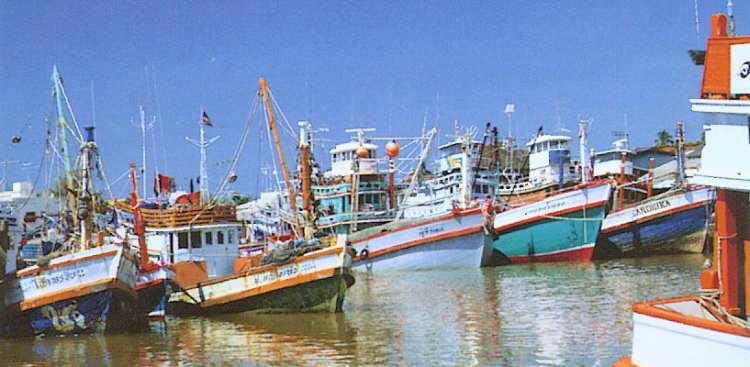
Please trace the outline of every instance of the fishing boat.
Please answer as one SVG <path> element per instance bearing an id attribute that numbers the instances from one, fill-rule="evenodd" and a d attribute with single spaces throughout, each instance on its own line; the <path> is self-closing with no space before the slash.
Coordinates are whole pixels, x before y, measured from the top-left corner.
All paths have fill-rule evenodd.
<path id="1" fill-rule="evenodd" d="M 491 243 L 493 248 L 507 258 L 510 263 L 591 260 L 611 192 L 611 182 L 606 180 L 589 182 L 590 174 L 583 174 L 581 185 L 558 192 L 538 201 L 497 213 L 494 218 L 493 225 L 487 233 L 487 240 Z M 586 133 L 591 120 L 587 118 L 581 118 L 581 140 L 582 172 L 589 172 L 586 155 L 588 151 Z"/>
<path id="2" fill-rule="evenodd" d="M 750 37 L 727 33 L 727 15 L 716 14 L 711 17 L 711 31 L 705 52 L 703 81 L 699 98 L 690 100 L 693 111 L 703 113 L 710 123 L 704 126 L 706 145 L 702 153 L 701 167 L 691 180 L 693 184 L 708 185 L 716 188 L 716 202 L 715 206 L 716 228 L 714 243 L 713 265 L 702 272 L 700 279 L 700 294 L 696 295 L 641 302 L 633 305 L 633 325 L 632 356 L 626 357 L 614 364 L 619 367 L 640 366 L 735 366 L 746 365 L 750 356 L 750 281 L 750 239 L 748 215 L 748 194 L 750 190 L 750 165 L 736 159 L 750 154 L 750 139 L 747 124 L 750 119 L 750 77 Z"/>
<path id="3" fill-rule="evenodd" d="M 652 195 L 653 169 L 647 178 L 647 186 L 642 199 L 625 204 L 626 191 L 638 191 L 637 181 L 628 182 L 626 154 L 622 155 L 621 173 L 618 178 L 617 197 L 613 210 L 608 213 L 602 225 L 597 256 L 606 257 L 636 256 L 658 254 L 697 253 L 703 252 L 705 248 L 709 225 L 713 210 L 714 190 L 704 186 L 687 184 L 683 167 L 684 124 L 680 122 L 677 127 L 676 152 L 676 168 L 674 184 L 671 188 L 656 195 Z M 631 198 L 638 195 L 627 195 Z"/>
<path id="4" fill-rule="evenodd" d="M 429 133 L 419 161 L 398 205 L 394 201 L 393 207 L 398 208 L 393 222 L 351 234 L 349 240 L 358 254 L 353 265 L 354 270 L 411 270 L 431 268 L 478 267 L 500 262 L 485 244 L 481 225 L 485 219 L 477 198 L 492 195 L 497 187 L 497 176 L 489 171 L 489 158 L 481 156 L 485 142 L 474 141 L 475 131 L 469 128 L 462 134 L 458 133 L 454 136 L 455 140 L 439 147 L 441 157 L 436 163 L 436 176 L 423 181 L 417 189 L 417 177 L 429 151 L 435 132 L 434 128 Z M 398 153 L 398 146 L 391 145 L 386 148 L 389 155 L 395 157 Z"/>
<path id="5" fill-rule="evenodd" d="M 64 96 L 61 78 L 55 67 L 52 78 L 58 109 L 58 133 L 61 138 L 60 150 L 65 166 L 65 175 L 62 182 L 67 189 L 69 206 L 75 214 L 71 217 L 75 227 L 65 229 L 62 242 L 53 243 L 52 251 L 37 259 L 35 265 L 17 268 L 5 275 L 0 286 L 0 293 L 3 297 L 3 306 L 0 312 L 0 334 L 7 336 L 53 335 L 131 331 L 147 329 L 147 313 L 156 304 L 151 304 L 151 297 L 141 297 L 146 294 L 158 293 L 159 289 L 144 283 L 139 284 L 139 279 L 150 272 L 159 270 L 159 265 L 149 262 L 144 245 L 136 252 L 129 247 L 106 242 L 103 236 L 109 229 L 98 226 L 97 210 L 98 200 L 93 194 L 92 171 L 95 167 L 101 168 L 101 162 L 95 141 L 93 128 L 86 128 L 86 137 L 74 134 L 81 147 L 77 161 L 81 164 L 74 170 L 67 153 L 66 131 L 78 131 L 77 123 L 69 124 L 64 116 L 62 107 Z"/>
<path id="6" fill-rule="evenodd" d="M 344 235 L 315 238 L 314 220 L 309 213 L 314 213 L 310 192 L 309 148 L 303 135 L 300 141 L 303 189 L 302 210 L 309 215 L 294 218 L 291 239 L 273 250 L 263 246 L 240 249 L 243 224 L 238 220 L 235 205 L 219 204 L 208 198 L 206 163 L 205 117 L 199 121 L 201 138 L 197 145 L 201 148 L 201 189 L 199 202 L 173 206 L 162 209 L 142 209 L 150 246 L 158 252 L 163 252 L 175 273 L 175 279 L 170 282 L 173 289 L 167 304 L 167 312 L 179 315 L 193 315 L 249 312 L 270 313 L 278 312 L 341 311 L 346 290 L 355 281 L 348 271 L 351 260 Z M 265 80 L 261 78 L 258 96 L 264 99 L 270 129 L 278 145 L 279 139 L 271 100 Z M 281 148 L 277 145 L 281 164 L 289 191 L 291 212 L 296 213 L 296 194 L 289 178 Z"/>
<path id="7" fill-rule="evenodd" d="M 709 222 L 712 216 L 715 194 L 712 188 L 701 186 L 687 186 L 668 191 L 607 214 L 603 222 L 599 241 L 606 245 L 609 252 L 606 257 L 650 255 L 655 254 L 700 253 L 704 251 L 708 232 Z"/>
<path id="8" fill-rule="evenodd" d="M 511 263 L 592 260 L 596 240 L 600 230 L 611 191 L 611 184 L 607 181 L 597 181 L 554 194 L 540 201 L 501 212 L 495 215 L 494 224 L 495 232 L 489 234 L 492 247 L 506 257 Z"/>
<path id="9" fill-rule="evenodd" d="M 562 189 L 576 185 L 580 181 L 580 176 L 576 169 L 576 165 L 571 162 L 570 149 L 570 137 L 566 135 L 540 133 L 525 144 L 529 149 L 528 155 L 529 173 L 526 177 L 517 177 L 515 171 L 511 175 L 503 174 L 500 181 L 497 192 L 498 201 L 506 207 L 515 207 L 539 201 Z"/>

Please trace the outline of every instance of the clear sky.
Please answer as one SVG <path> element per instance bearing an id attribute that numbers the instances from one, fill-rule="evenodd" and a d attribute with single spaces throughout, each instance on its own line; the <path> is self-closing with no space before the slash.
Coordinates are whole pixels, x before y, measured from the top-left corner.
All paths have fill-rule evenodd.
<path id="1" fill-rule="evenodd" d="M 1 1 L 0 10 L 0 160 L 15 159 L 32 163 L 27 167 L 16 165 L 7 168 L 8 180 L 34 179 L 43 149 L 45 115 L 53 116 L 50 76 L 54 63 L 60 68 L 71 103 L 81 125 L 96 124 L 98 141 L 111 180 L 125 172 L 130 162 L 140 162 L 140 130 L 129 122 L 142 104 L 150 115 L 159 115 L 154 132 L 158 147 L 153 155 L 149 134 L 149 171 L 153 170 L 155 157 L 162 171 L 177 177 L 179 186 L 198 175 L 198 150 L 183 139 L 198 136 L 197 122 L 204 107 L 215 124 L 208 135 L 222 137 L 208 152 L 214 188 L 235 148 L 256 92 L 258 78 L 263 75 L 291 122 L 305 118 L 332 131 L 319 137 L 339 142 L 349 138 L 343 129 L 358 126 L 376 127 L 378 136 L 419 134 L 427 110 L 428 125 L 439 124 L 441 137 L 453 130 L 453 121 L 482 127 L 488 121 L 507 131 L 506 103 L 515 103 L 514 136 L 529 137 L 541 124 L 552 133 L 560 122 L 574 133 L 577 114 L 593 116 L 591 144 L 599 150 L 609 148 L 614 130 L 629 130 L 632 146 L 652 145 L 658 130 L 674 131 L 675 121 L 686 120 L 689 139 L 698 139 L 703 121 L 690 111 L 688 100 L 698 95 L 702 68 L 692 65 L 686 50 L 705 48 L 710 13 L 725 12 L 725 1 L 698 1 L 699 33 L 696 29 L 695 1 L 640 1 L 497 1 L 493 2 L 425 1 L 302 1 L 170 2 L 166 1 L 98 2 Z M 235 189 L 249 194 L 257 189 L 260 163 L 270 150 L 258 148 L 260 130 L 256 127 L 240 162 Z M 735 1 L 738 34 L 750 34 L 749 2 Z M 10 144 L 11 135 L 23 136 L 20 144 Z M 121 183 L 116 192 L 122 196 L 128 189 Z"/>

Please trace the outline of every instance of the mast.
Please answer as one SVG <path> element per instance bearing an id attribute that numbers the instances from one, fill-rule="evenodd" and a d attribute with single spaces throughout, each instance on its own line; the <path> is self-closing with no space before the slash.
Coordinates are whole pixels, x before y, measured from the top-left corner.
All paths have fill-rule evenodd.
<path id="1" fill-rule="evenodd" d="M 512 173 L 514 164 L 513 159 L 513 149 L 512 126 L 512 115 L 515 111 L 514 104 L 507 104 L 505 108 L 505 112 L 508 116 L 508 132 L 507 149 L 508 151 L 506 157 L 506 167 L 509 167 Z"/>
<path id="2" fill-rule="evenodd" d="M 145 132 L 146 128 L 145 119 L 145 112 L 142 106 L 138 106 L 140 107 L 140 126 L 142 134 L 142 165 L 141 169 L 143 180 L 143 197 L 145 198 L 147 195 L 147 183 L 146 148 L 146 137 Z M 200 181 L 203 182 L 203 180 Z"/>
<path id="3" fill-rule="evenodd" d="M 676 175 L 677 173 L 676 182 L 677 187 L 683 187 L 685 182 L 684 167 L 684 122 L 678 121 L 676 129 L 675 146 L 676 144 Z"/>
<path id="4" fill-rule="evenodd" d="M 476 182 L 478 174 L 481 168 L 481 161 L 483 157 L 483 153 L 490 133 L 490 128 L 491 124 L 488 122 L 485 129 L 481 146 L 480 145 L 478 160 L 475 166 L 475 172 L 473 177 L 471 186 L 472 190 Z"/>
<path id="5" fill-rule="evenodd" d="M 131 163 L 131 171 L 133 190 L 131 193 L 131 200 L 133 207 L 133 212 L 135 220 L 134 227 L 134 231 L 138 238 L 140 254 L 140 263 L 141 269 L 145 268 L 149 261 L 148 259 L 147 246 L 145 242 L 145 225 L 141 214 L 137 189 L 137 180 L 135 164 Z"/>
<path id="6" fill-rule="evenodd" d="M 201 156 L 200 161 L 200 201 L 201 205 L 207 205 L 210 203 L 208 183 L 206 161 L 207 159 L 206 148 L 216 141 L 220 136 L 213 137 L 207 141 L 205 138 L 204 120 L 205 112 L 202 110 L 201 118 L 198 122 L 200 129 L 200 139 L 199 141 L 186 137 L 186 140 L 199 147 Z M 144 181 L 144 193 L 146 184 Z M 145 157 L 144 159 L 144 168 L 145 166 Z"/>
<path id="7" fill-rule="evenodd" d="M 56 104 L 58 116 L 58 127 L 62 148 L 62 155 L 65 171 L 65 185 L 68 189 L 72 183 L 72 171 L 71 164 L 68 141 L 67 140 L 67 131 L 68 123 L 65 117 L 63 105 L 62 80 L 55 64 L 53 67 L 53 73 L 51 77 L 54 90 L 54 95 L 56 99 Z"/>
<path id="8" fill-rule="evenodd" d="M 312 204 L 311 181 L 310 152 L 310 147 L 308 143 L 308 136 L 305 129 L 306 123 L 300 122 L 299 125 L 301 129 L 300 134 L 300 165 L 301 177 L 302 203 L 304 226 L 305 232 L 304 230 L 303 236 L 307 241 L 313 238 L 315 231 L 314 225 L 315 219 L 315 213 Z"/>
<path id="9" fill-rule="evenodd" d="M 587 149 L 588 143 L 587 130 L 591 123 L 592 119 L 588 117 L 584 116 L 579 116 L 579 132 L 580 154 L 581 176 L 581 180 L 583 184 L 589 183 L 589 170 L 588 153 Z"/>
<path id="10" fill-rule="evenodd" d="M 300 233 L 300 225 L 297 213 L 296 202 L 296 197 L 294 189 L 290 181 L 288 171 L 286 167 L 286 163 L 280 143 L 279 135 L 276 126 L 276 122 L 270 100 L 267 84 L 264 78 L 262 76 L 259 81 L 259 85 L 265 102 L 269 120 L 269 128 L 272 131 L 276 148 L 280 161 L 281 167 L 288 193 L 291 213 L 294 219 L 294 228 L 293 233 Z"/>
<path id="11" fill-rule="evenodd" d="M 81 174 L 79 206 L 77 216 L 77 218 L 80 222 L 80 242 L 83 250 L 89 249 L 91 240 L 92 212 L 91 181 L 90 173 L 91 175 L 92 158 L 96 151 L 96 146 L 94 140 L 94 127 L 86 127 L 87 138 L 81 147 Z"/>
<path id="12" fill-rule="evenodd" d="M 462 147 L 461 173 L 462 181 L 461 186 L 462 204 L 464 208 L 467 208 L 470 200 L 471 192 L 470 182 L 471 178 L 470 173 L 470 163 L 471 135 L 467 134 L 461 138 L 460 136 Z"/>

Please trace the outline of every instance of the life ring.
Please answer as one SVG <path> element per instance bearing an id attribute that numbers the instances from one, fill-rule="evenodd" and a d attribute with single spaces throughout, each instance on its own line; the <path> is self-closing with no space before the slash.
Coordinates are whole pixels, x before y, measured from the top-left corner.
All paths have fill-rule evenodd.
<path id="1" fill-rule="evenodd" d="M 360 259 L 367 259 L 369 255 L 369 253 L 368 249 L 363 249 L 359 254 Z"/>

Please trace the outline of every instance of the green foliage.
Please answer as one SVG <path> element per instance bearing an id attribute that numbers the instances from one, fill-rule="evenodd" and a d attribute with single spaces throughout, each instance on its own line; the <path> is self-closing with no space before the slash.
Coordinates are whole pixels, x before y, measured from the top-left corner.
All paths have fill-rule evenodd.
<path id="1" fill-rule="evenodd" d="M 673 138 L 669 132 L 665 130 L 662 130 L 657 133 L 657 138 L 655 141 L 656 146 L 663 146 L 675 144 Z"/>

